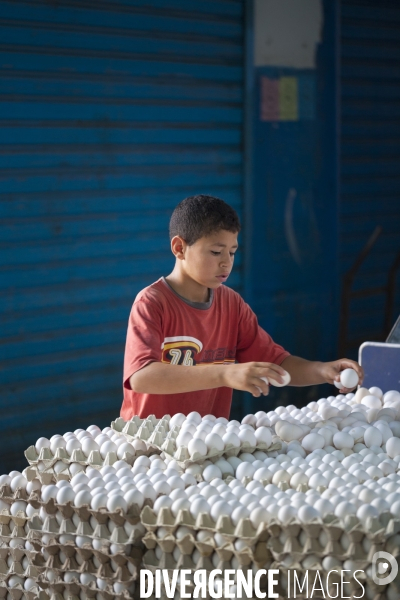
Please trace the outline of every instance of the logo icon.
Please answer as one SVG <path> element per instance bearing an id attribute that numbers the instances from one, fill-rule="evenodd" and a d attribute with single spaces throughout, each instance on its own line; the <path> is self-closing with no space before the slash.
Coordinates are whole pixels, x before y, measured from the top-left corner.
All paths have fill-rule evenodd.
<path id="1" fill-rule="evenodd" d="M 186 336 L 175 336 L 173 337 L 166 337 L 161 346 L 162 353 L 161 362 L 175 365 L 192 366 L 196 366 L 196 355 L 203 350 L 202 342 L 194 337 Z"/>
<path id="2" fill-rule="evenodd" d="M 380 585 L 387 585 L 394 581 L 397 576 L 398 572 L 398 565 L 395 557 L 388 553 L 384 551 L 379 551 L 373 555 L 372 562 L 372 578 L 375 584 Z"/>

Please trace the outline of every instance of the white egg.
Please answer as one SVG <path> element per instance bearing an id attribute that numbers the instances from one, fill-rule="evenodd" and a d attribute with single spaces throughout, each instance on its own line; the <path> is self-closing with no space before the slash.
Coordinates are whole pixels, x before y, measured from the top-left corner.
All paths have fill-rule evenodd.
<path id="1" fill-rule="evenodd" d="M 86 490 L 82 490 L 77 493 L 75 497 L 74 502 L 75 506 L 79 507 L 86 506 L 90 506 L 91 504 L 92 496 L 90 492 Z"/>
<path id="2" fill-rule="evenodd" d="M 112 441 L 110 440 L 108 441 L 103 443 L 100 448 L 100 454 L 103 459 L 105 459 L 107 455 L 108 454 L 112 452 L 117 453 L 118 448 L 116 444 Z"/>
<path id="3" fill-rule="evenodd" d="M 245 444 L 247 444 L 253 447 L 257 446 L 257 439 L 255 435 L 254 430 L 246 429 L 241 429 L 238 436 L 241 442 Z"/>
<path id="4" fill-rule="evenodd" d="M 343 387 L 351 389 L 357 386 L 359 382 L 358 374 L 355 370 L 351 368 L 348 368 L 343 370 L 340 374 L 340 381 Z"/>
<path id="5" fill-rule="evenodd" d="M 202 436 L 196 434 L 199 432 L 193 433 L 189 431 L 183 431 L 177 436 L 176 441 L 176 443 L 178 447 L 184 446 L 187 447 L 192 439 L 204 439 Z M 203 432 L 205 438 L 205 432 Z"/>
<path id="6" fill-rule="evenodd" d="M 244 519 L 248 518 L 250 513 L 247 507 L 242 505 L 237 507 L 232 511 L 231 518 L 232 523 L 236 526 L 243 519 Z"/>
<path id="7" fill-rule="evenodd" d="M 386 443 L 386 452 L 391 459 L 395 458 L 396 456 L 400 456 L 400 438 L 396 437 L 390 437 Z"/>
<path id="8" fill-rule="evenodd" d="M 185 489 L 185 485 L 183 480 L 177 475 L 172 475 L 167 479 L 167 483 L 168 483 L 172 490 L 180 489 L 183 490 Z"/>
<path id="9" fill-rule="evenodd" d="M 221 437 L 222 438 L 227 432 L 227 427 L 224 425 L 220 423 L 216 423 L 213 427 L 211 432 L 214 433 L 215 433 Z"/>
<path id="10" fill-rule="evenodd" d="M 10 510 L 10 514 L 17 517 L 17 513 L 21 512 L 26 515 L 27 504 L 25 501 L 21 500 L 16 500 L 11 506 Z"/>
<path id="11" fill-rule="evenodd" d="M 351 449 L 354 445 L 354 438 L 350 434 L 343 431 L 336 433 L 333 436 L 333 443 L 336 448 L 340 450 L 347 448 Z"/>
<path id="12" fill-rule="evenodd" d="M 236 448 L 239 448 L 241 444 L 239 437 L 236 433 L 232 432 L 227 432 L 222 436 L 222 440 L 225 446 L 232 446 Z"/>
<path id="13" fill-rule="evenodd" d="M 378 512 L 376 508 L 374 506 L 366 504 L 362 504 L 357 510 L 356 515 L 358 517 L 361 522 L 365 522 L 365 520 L 369 517 L 376 517 L 378 516 Z"/>
<path id="14" fill-rule="evenodd" d="M 297 513 L 296 509 L 293 507 L 289 505 L 285 505 L 280 508 L 279 509 L 278 514 L 277 516 L 279 521 L 280 521 L 284 524 L 286 524 L 292 519 L 296 517 Z"/>
<path id="15" fill-rule="evenodd" d="M 380 399 L 382 399 L 383 395 L 383 390 L 378 387 L 374 386 L 374 387 L 369 388 L 369 393 L 379 398 Z"/>
<path id="16" fill-rule="evenodd" d="M 336 507 L 334 512 L 336 516 L 342 519 L 343 519 L 348 515 L 352 515 L 356 514 L 356 507 L 354 503 L 345 501 L 341 501 Z"/>
<path id="17" fill-rule="evenodd" d="M 184 422 L 186 418 L 184 414 L 180 413 L 176 413 L 176 414 L 172 416 L 169 422 L 169 429 L 171 430 L 176 426 L 180 427 Z"/>
<path id="18" fill-rule="evenodd" d="M 59 448 L 66 448 L 66 440 L 62 437 L 57 437 L 53 436 L 50 441 L 50 449 L 53 455 L 56 453 Z"/>
<path id="19" fill-rule="evenodd" d="M 140 490 L 144 497 L 151 500 L 154 503 L 157 497 L 156 492 L 153 487 L 149 484 L 145 484 L 140 487 Z"/>
<path id="20" fill-rule="evenodd" d="M 207 434 L 204 441 L 208 449 L 208 451 L 213 451 L 222 452 L 224 448 L 225 445 L 221 437 L 216 433 L 210 433 L 208 434 Z"/>
<path id="21" fill-rule="evenodd" d="M 74 450 L 78 450 L 81 449 L 81 445 L 80 441 L 75 438 L 69 438 L 67 442 L 66 447 L 66 451 L 69 456 L 71 456 Z"/>
<path id="22" fill-rule="evenodd" d="M 379 446 L 382 444 L 383 438 L 382 433 L 376 428 L 372 426 L 366 429 L 364 433 L 364 441 L 365 445 L 369 448 L 372 446 Z"/>
<path id="23" fill-rule="evenodd" d="M 363 405 L 370 409 L 380 409 L 382 406 L 381 400 L 375 396 L 373 395 L 367 395 L 362 398 L 361 403 Z"/>
<path id="24" fill-rule="evenodd" d="M 71 476 L 74 476 L 80 472 L 83 472 L 84 468 L 80 463 L 70 463 L 69 468 L 69 472 Z"/>
<path id="25" fill-rule="evenodd" d="M 168 483 L 167 481 L 156 481 L 158 482 L 153 483 L 154 487 L 154 491 L 155 491 L 157 496 L 161 495 L 161 494 L 165 495 L 169 495 L 171 492 L 171 487 Z"/>
<path id="26" fill-rule="evenodd" d="M 188 510 L 190 507 L 190 503 L 188 499 L 186 498 L 180 498 L 172 502 L 170 509 L 175 518 L 178 514 L 180 510 Z"/>
<path id="27" fill-rule="evenodd" d="M 268 448 L 271 445 L 272 441 L 272 435 L 269 429 L 266 427 L 260 426 L 255 432 L 255 437 L 257 441 L 258 444 L 261 443 L 265 444 Z"/>
<path id="28" fill-rule="evenodd" d="M 397 518 L 400 518 L 400 500 L 398 500 L 391 505 L 390 510 L 391 514 Z"/>
<path id="29" fill-rule="evenodd" d="M 56 500 L 58 504 L 65 504 L 68 502 L 73 502 L 75 498 L 75 492 L 72 487 L 68 486 L 64 486 L 59 489 L 59 490 L 56 497 Z"/>
<path id="30" fill-rule="evenodd" d="M 263 378 L 261 379 L 266 379 L 266 383 L 270 382 L 273 386 L 277 387 L 281 387 L 285 386 L 289 384 L 291 380 L 291 378 L 290 374 L 286 371 L 285 370 L 283 375 L 282 376 L 283 380 L 282 384 L 275 379 L 270 376 L 268 378 Z"/>
<path id="31" fill-rule="evenodd" d="M 298 440 L 304 436 L 303 428 L 296 424 L 285 421 L 278 421 L 275 425 L 275 430 L 277 434 L 283 441 L 288 442 L 292 442 Z"/>
<path id="32" fill-rule="evenodd" d="M 172 504 L 173 500 L 170 498 L 166 496 L 159 496 L 161 497 L 157 498 L 154 504 L 153 509 L 156 514 L 158 514 L 162 508 L 169 508 Z"/>
<path id="33" fill-rule="evenodd" d="M 237 467 L 236 471 L 236 475 L 235 473 L 237 479 L 241 480 L 245 477 L 247 477 L 252 478 L 255 473 L 257 469 L 250 463 L 244 462 L 243 462 Z"/>
<path id="34" fill-rule="evenodd" d="M 210 512 L 210 506 L 205 498 L 199 498 L 192 501 L 190 505 L 189 510 L 192 516 L 195 518 L 201 513 L 205 513 L 209 514 Z"/>
<path id="35" fill-rule="evenodd" d="M 20 489 L 25 490 L 28 482 L 26 478 L 21 474 L 19 474 L 12 477 L 10 484 L 11 491 L 14 492 L 18 489 Z"/>
<path id="36" fill-rule="evenodd" d="M 82 451 L 85 456 L 88 457 L 91 452 L 94 451 L 99 450 L 99 447 L 95 440 L 91 438 L 84 438 L 81 443 L 82 445 Z"/>
<path id="37" fill-rule="evenodd" d="M 308 484 L 310 488 L 314 488 L 315 489 L 319 487 L 327 487 L 329 482 L 327 478 L 322 475 L 322 473 L 318 473 L 310 476 Z"/>
<path id="38" fill-rule="evenodd" d="M 106 508 L 107 506 L 108 496 L 103 493 L 99 493 L 95 495 L 94 494 L 90 502 L 90 505 L 93 510 L 98 510 L 101 508 Z"/>
<path id="39" fill-rule="evenodd" d="M 208 451 L 208 449 L 205 442 L 199 438 L 195 438 L 191 440 L 190 441 L 188 445 L 188 450 L 191 457 L 193 457 L 193 455 L 198 454 L 202 456 L 206 456 Z"/>
<path id="40" fill-rule="evenodd" d="M 126 502 L 128 507 L 130 507 L 134 505 L 141 509 L 143 506 L 145 499 L 144 495 L 139 491 L 139 490 L 133 489 L 124 494 L 124 498 Z"/>
<path id="41" fill-rule="evenodd" d="M 214 465 L 208 465 L 204 470 L 202 476 L 205 482 L 210 482 L 215 479 L 222 479 L 222 472 L 220 468 L 218 466 Z"/>
<path id="42" fill-rule="evenodd" d="M 41 437 L 36 441 L 35 448 L 37 453 L 40 454 L 41 449 L 44 448 L 50 448 L 50 442 L 47 438 L 43 437 Z"/>
<path id="43" fill-rule="evenodd" d="M 298 517 L 300 521 L 304 523 L 308 523 L 318 518 L 319 516 L 319 512 L 313 507 L 309 505 L 302 505 L 298 510 Z"/>
<path id="44" fill-rule="evenodd" d="M 317 433 L 310 433 L 303 438 L 302 442 L 302 446 L 306 451 L 311 452 L 319 448 L 322 449 L 325 444 L 325 438 L 321 435 Z"/>
<path id="45" fill-rule="evenodd" d="M 233 511 L 233 507 L 231 507 L 228 503 L 223 500 L 220 500 L 212 504 L 210 513 L 213 520 L 216 522 L 220 516 L 229 516 L 231 515 Z"/>
<path id="46" fill-rule="evenodd" d="M 127 512 L 128 508 L 127 502 L 123 496 L 117 494 L 112 496 L 108 498 L 107 504 L 107 508 L 110 512 L 114 512 L 118 510 L 118 509 L 122 510 L 123 514 Z"/>
<path id="47" fill-rule="evenodd" d="M 334 511 L 334 507 L 332 503 L 327 499 L 321 497 L 321 498 L 316 501 L 314 505 L 315 510 L 317 510 L 319 514 L 323 517 L 328 514 L 332 514 Z"/>
<path id="48" fill-rule="evenodd" d="M 41 492 L 42 501 L 46 503 L 51 499 L 49 498 L 56 498 L 57 495 L 59 490 L 55 485 L 47 485 L 42 487 Z"/>

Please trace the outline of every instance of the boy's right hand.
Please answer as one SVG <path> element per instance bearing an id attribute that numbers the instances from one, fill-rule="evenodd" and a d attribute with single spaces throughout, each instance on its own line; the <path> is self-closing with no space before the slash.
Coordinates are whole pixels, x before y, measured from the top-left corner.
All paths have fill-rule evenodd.
<path id="1" fill-rule="evenodd" d="M 264 377 L 273 379 L 283 384 L 283 375 L 285 375 L 285 370 L 281 367 L 273 363 L 261 362 L 249 362 L 247 363 L 240 363 L 229 365 L 223 367 L 223 374 L 224 386 L 243 391 L 249 392 L 255 397 L 259 397 L 262 395 L 268 395 L 269 391 L 269 385 L 261 378 Z"/>

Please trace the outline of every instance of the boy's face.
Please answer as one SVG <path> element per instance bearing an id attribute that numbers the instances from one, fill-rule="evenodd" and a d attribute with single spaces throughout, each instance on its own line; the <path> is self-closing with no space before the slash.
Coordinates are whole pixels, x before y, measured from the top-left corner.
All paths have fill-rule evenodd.
<path id="1" fill-rule="evenodd" d="M 222 230 L 203 237 L 190 246 L 183 244 L 183 249 L 184 259 L 181 265 L 187 275 L 199 284 L 208 288 L 216 289 L 224 282 L 226 281 L 232 269 L 234 260 L 234 255 L 238 247 L 237 237 L 239 233 L 233 233 L 226 230 Z"/>

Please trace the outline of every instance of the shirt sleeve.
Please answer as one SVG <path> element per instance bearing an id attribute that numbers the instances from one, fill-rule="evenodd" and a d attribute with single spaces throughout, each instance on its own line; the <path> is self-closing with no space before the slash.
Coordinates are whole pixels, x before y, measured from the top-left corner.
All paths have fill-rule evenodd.
<path id="1" fill-rule="evenodd" d="M 240 304 L 239 313 L 238 343 L 237 345 L 236 360 L 241 363 L 255 361 L 264 362 L 268 362 L 280 365 L 287 356 L 291 355 L 283 347 L 273 341 L 271 337 L 265 330 L 260 327 L 256 316 L 249 306 L 242 300 Z"/>
<path id="2" fill-rule="evenodd" d="M 149 302 L 148 300 L 140 299 L 133 304 L 129 319 L 126 342 L 124 361 L 124 365 L 123 384 L 126 389 L 131 389 L 129 378 L 136 372 L 152 362 L 161 361 L 162 325 L 162 313 L 161 309 L 156 302 Z"/>

